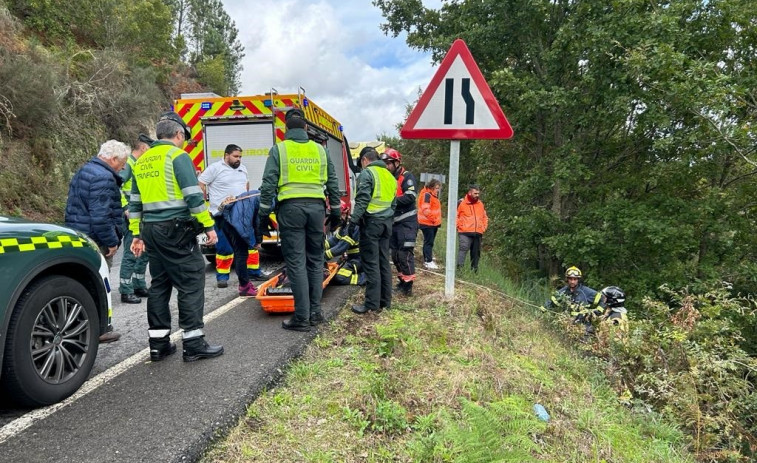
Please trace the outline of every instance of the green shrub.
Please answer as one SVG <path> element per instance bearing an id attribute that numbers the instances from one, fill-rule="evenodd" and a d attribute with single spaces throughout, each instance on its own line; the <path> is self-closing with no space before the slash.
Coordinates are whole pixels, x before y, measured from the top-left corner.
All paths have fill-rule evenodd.
<path id="1" fill-rule="evenodd" d="M 740 328 L 747 320 L 754 320 L 741 301 L 729 296 L 729 288 L 725 286 L 700 295 L 660 288 L 661 292 L 667 295 L 667 301 L 646 299 L 642 302 L 647 319 L 633 320 L 628 335 L 610 338 L 608 354 L 610 361 L 610 372 L 618 385 L 629 390 L 634 397 L 680 424 L 691 436 L 693 449 L 702 461 L 742 461 L 745 457 L 739 453 L 750 448 L 743 444 L 755 442 L 757 411 L 753 375 L 757 369 L 757 362 L 740 346 L 743 339 Z"/>

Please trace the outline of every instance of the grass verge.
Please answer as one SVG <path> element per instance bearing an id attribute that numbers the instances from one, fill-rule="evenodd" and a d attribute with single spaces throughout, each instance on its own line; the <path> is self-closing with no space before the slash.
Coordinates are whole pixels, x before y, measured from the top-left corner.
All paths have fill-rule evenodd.
<path id="1" fill-rule="evenodd" d="M 497 293 L 458 284 L 453 300 L 444 299 L 444 278 L 425 274 L 416 282 L 414 298 L 395 300 L 392 308 L 379 314 L 357 315 L 345 310 L 320 333 L 301 359 L 291 364 L 281 386 L 263 393 L 227 437 L 207 452 L 204 462 L 377 462 L 400 461 L 449 462 L 530 461 L 579 462 L 675 462 L 694 461 L 687 451 L 688 440 L 678 429 L 652 413 L 633 411 L 622 406 L 602 373 L 601 365 L 575 348 L 540 316 Z M 540 402 L 552 416 L 548 424 L 537 419 L 531 408 Z M 480 276 L 497 274 L 486 270 L 483 261 Z"/>

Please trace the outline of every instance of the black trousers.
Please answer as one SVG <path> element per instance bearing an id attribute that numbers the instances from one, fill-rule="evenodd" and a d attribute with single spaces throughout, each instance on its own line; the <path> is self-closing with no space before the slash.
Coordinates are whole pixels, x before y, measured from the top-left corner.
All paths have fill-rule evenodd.
<path id="1" fill-rule="evenodd" d="M 366 275 L 365 296 L 364 306 L 369 309 L 391 307 L 392 289 L 392 279 L 391 266 L 389 258 L 390 248 L 390 241 L 392 234 L 392 217 L 381 219 L 371 217 L 366 214 L 360 227 L 360 240 L 359 244 L 362 267 Z"/>
<path id="2" fill-rule="evenodd" d="M 277 216 L 281 238 L 281 247 L 286 266 L 287 275 L 291 283 L 294 299 L 295 308 L 294 319 L 295 323 L 309 323 L 310 316 L 321 312 L 321 303 L 323 287 L 324 247 L 325 238 L 324 227 L 326 209 L 324 200 L 304 198 L 282 201 L 278 207 Z"/>
<path id="3" fill-rule="evenodd" d="M 439 227 L 440 226 L 420 226 L 420 229 L 423 235 L 424 242 L 423 243 L 423 254 L 424 262 L 432 262 L 433 258 L 433 254 L 432 253 L 435 240 Z"/>
<path id="4" fill-rule="evenodd" d="M 171 316 L 169 305 L 172 289 L 177 288 L 178 295 L 179 326 L 184 330 L 186 339 L 202 335 L 204 306 L 205 262 L 193 231 L 189 230 L 184 222 L 171 220 L 163 222 L 145 222 L 142 227 L 142 237 L 149 252 L 149 264 L 152 277 L 147 304 L 148 325 L 150 338 L 162 338 L 171 333 Z"/>
<path id="5" fill-rule="evenodd" d="M 480 258 L 482 238 L 482 234 L 476 233 L 458 233 L 458 247 L 457 266 L 461 268 L 464 264 L 467 252 L 470 250 L 471 258 L 471 269 L 477 272 Z"/>
<path id="6" fill-rule="evenodd" d="M 417 236 L 418 225 L 417 220 L 403 220 L 392 225 L 391 232 L 390 246 L 392 253 L 392 259 L 402 281 L 412 281 L 415 273 L 414 248 Z"/>
<path id="7" fill-rule="evenodd" d="M 213 217 L 217 226 L 222 229 L 224 234 L 231 245 L 234 255 L 234 259 L 233 263 L 235 272 L 237 275 L 240 287 L 247 285 L 250 281 L 247 265 L 247 261 L 249 254 L 249 240 L 245 240 L 230 223 L 227 222 L 222 215 Z"/>

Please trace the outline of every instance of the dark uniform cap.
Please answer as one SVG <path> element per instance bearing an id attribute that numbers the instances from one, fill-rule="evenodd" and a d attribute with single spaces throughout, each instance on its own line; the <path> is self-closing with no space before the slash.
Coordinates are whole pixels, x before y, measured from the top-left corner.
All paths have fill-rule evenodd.
<path id="1" fill-rule="evenodd" d="M 189 128 L 183 120 L 177 113 L 173 112 L 166 112 L 160 115 L 159 121 L 168 119 L 176 122 L 181 125 L 184 131 L 185 136 L 185 140 L 189 140 L 191 137 L 191 133 Z"/>
<path id="2" fill-rule="evenodd" d="M 289 110 L 288 110 L 285 115 L 285 120 L 287 121 L 292 118 L 296 117 L 304 119 L 305 118 L 304 113 L 300 108 L 293 108 Z"/>
<path id="3" fill-rule="evenodd" d="M 362 159 L 367 153 L 372 152 L 376 153 L 376 155 L 380 160 L 380 157 L 375 149 L 375 148 L 368 146 L 365 147 L 360 150 L 357 160 L 358 164 L 363 161 L 362 160 Z"/>
<path id="4" fill-rule="evenodd" d="M 148 145 L 150 145 L 155 142 L 154 141 L 154 140 L 147 135 L 142 133 L 140 133 L 138 137 L 139 141 Z"/>

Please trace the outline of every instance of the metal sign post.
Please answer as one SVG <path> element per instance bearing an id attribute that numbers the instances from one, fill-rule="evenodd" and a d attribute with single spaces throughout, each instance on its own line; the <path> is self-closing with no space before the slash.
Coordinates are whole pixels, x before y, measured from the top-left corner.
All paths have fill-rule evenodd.
<path id="1" fill-rule="evenodd" d="M 452 140 L 450 146 L 450 160 L 449 175 L 448 194 L 447 225 L 445 271 L 445 296 L 451 299 L 454 295 L 454 285 L 456 266 L 456 223 L 457 199 L 460 145 L 460 140 Z"/>

